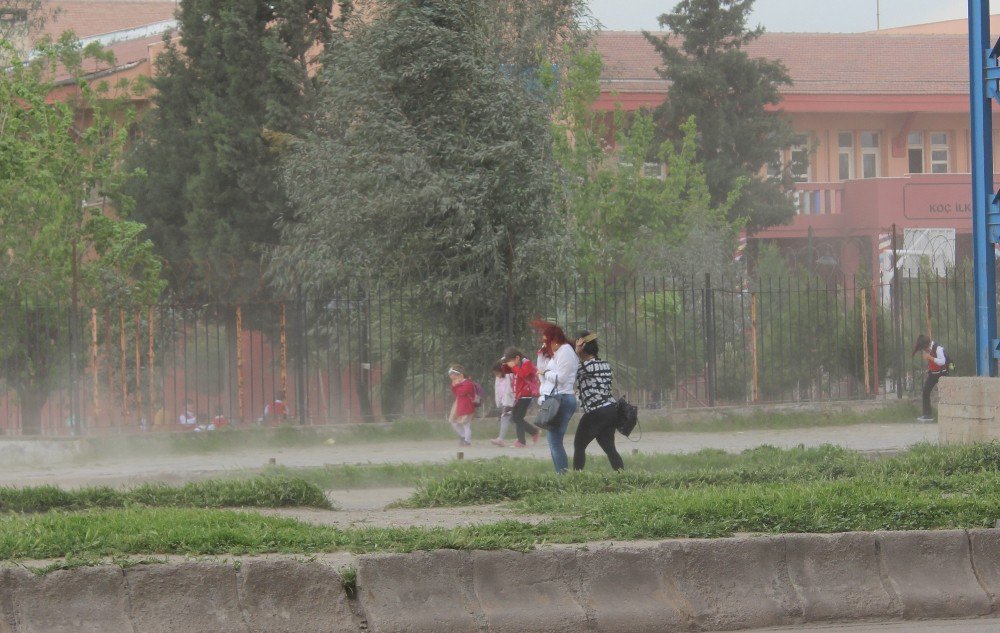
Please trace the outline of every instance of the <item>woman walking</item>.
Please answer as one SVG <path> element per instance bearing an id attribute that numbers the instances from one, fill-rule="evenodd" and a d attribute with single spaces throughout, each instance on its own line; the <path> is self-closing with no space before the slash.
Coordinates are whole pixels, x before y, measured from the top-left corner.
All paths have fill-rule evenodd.
<path id="1" fill-rule="evenodd" d="M 610 364 L 598 357 L 599 347 L 596 334 L 585 331 L 579 334 L 575 343 L 575 348 L 581 362 L 576 379 L 576 386 L 584 413 L 579 422 L 574 439 L 573 470 L 583 470 L 586 460 L 586 448 L 595 439 L 606 454 L 613 469 L 619 471 L 624 469 L 624 463 L 615 446 L 616 422 L 618 418 L 616 400 L 612 394 L 613 373 Z"/>
<path id="2" fill-rule="evenodd" d="M 547 438 L 554 467 L 557 473 L 564 473 L 568 468 L 568 458 L 563 444 L 565 435 L 570 419 L 577 409 L 577 402 L 574 392 L 574 388 L 579 361 L 573 345 L 568 342 L 562 329 L 554 324 L 538 320 L 532 324 L 541 335 L 542 345 L 538 353 L 537 362 L 540 378 L 551 388 L 542 389 L 542 398 L 556 398 L 560 404 L 554 417 L 547 425 L 540 427 L 548 431 Z"/>

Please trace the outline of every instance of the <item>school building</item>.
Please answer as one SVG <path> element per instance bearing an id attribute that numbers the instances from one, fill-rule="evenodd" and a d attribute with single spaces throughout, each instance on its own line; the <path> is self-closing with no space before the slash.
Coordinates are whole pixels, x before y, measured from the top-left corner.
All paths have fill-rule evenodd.
<path id="1" fill-rule="evenodd" d="M 794 168 L 796 214 L 788 224 L 755 232 L 749 240 L 776 242 L 789 257 L 816 270 L 830 268 L 849 275 L 862 270 L 875 271 L 885 265 L 894 226 L 900 268 L 906 275 L 916 270 L 922 260 L 941 270 L 957 259 L 971 258 L 971 179 L 970 174 L 968 46 L 964 19 L 868 33 L 767 33 L 745 48 L 750 56 L 781 60 L 794 83 L 783 88 L 779 109 L 788 116 L 801 141 L 775 160 Z M 595 43 L 605 62 L 598 108 L 613 110 L 617 103 L 626 111 L 654 108 L 669 96 L 669 83 L 656 73 L 662 59 L 640 32 L 600 32 Z M 992 33 L 1000 32 L 1000 16 L 992 16 Z"/>

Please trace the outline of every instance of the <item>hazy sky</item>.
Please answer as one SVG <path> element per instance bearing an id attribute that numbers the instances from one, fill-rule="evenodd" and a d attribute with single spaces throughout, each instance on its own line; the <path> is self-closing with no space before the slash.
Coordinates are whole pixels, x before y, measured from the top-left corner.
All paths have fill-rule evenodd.
<path id="1" fill-rule="evenodd" d="M 885 28 L 966 17 L 968 8 L 967 0 L 756 0 L 749 26 L 761 24 L 769 31 L 846 32 L 876 30 L 876 3 L 879 7 L 881 28 Z M 676 5 L 676 0 L 590 0 L 591 9 L 597 19 L 609 30 L 658 30 L 657 16 L 670 10 Z"/>

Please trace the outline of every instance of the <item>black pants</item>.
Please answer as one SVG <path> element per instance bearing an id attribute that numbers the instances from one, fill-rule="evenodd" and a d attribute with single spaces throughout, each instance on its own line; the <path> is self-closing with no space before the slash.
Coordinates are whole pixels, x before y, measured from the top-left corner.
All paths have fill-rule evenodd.
<path id="1" fill-rule="evenodd" d="M 922 394 L 922 401 L 923 417 L 929 418 L 933 416 L 930 399 L 931 392 L 937 384 L 941 374 L 937 374 L 928 372 L 923 385 Z"/>
<path id="2" fill-rule="evenodd" d="M 526 414 L 533 398 L 528 397 L 518 399 L 513 408 L 511 421 L 514 425 L 515 430 L 518 441 L 524 444 L 526 441 L 526 436 L 529 434 L 533 436 L 540 432 L 530 425 L 525 419 Z"/>
<path id="3" fill-rule="evenodd" d="M 617 415 L 617 407 L 612 404 L 594 410 L 584 414 L 579 422 L 574 439 L 574 445 L 573 466 L 574 470 L 583 470 L 586 459 L 586 448 L 595 439 L 606 454 L 613 469 L 617 471 L 624 469 L 624 463 L 615 446 L 615 438 Z"/>

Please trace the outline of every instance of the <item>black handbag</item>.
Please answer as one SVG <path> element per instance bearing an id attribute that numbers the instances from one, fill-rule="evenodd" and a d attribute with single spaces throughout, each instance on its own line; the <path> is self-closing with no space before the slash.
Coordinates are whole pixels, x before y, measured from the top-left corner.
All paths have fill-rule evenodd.
<path id="1" fill-rule="evenodd" d="M 557 389 L 558 382 L 557 380 L 552 391 L 539 406 L 535 417 L 534 425 L 539 428 L 546 430 L 551 430 L 551 425 L 559 410 L 560 404 L 560 400 L 553 395 Z"/>
<path id="2" fill-rule="evenodd" d="M 617 402 L 617 416 L 616 427 L 618 431 L 627 437 L 631 434 L 638 421 L 638 407 L 630 403 L 623 398 L 619 398 Z"/>

